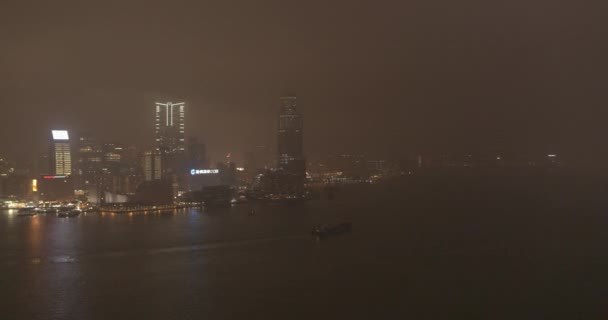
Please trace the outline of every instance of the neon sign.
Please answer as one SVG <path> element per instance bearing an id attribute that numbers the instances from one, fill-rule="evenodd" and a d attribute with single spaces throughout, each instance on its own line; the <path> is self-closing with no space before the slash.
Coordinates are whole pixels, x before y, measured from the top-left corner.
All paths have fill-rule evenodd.
<path id="1" fill-rule="evenodd" d="M 48 175 L 41 177 L 44 179 L 63 179 L 67 177 L 68 176 L 62 175 Z"/>
<path id="2" fill-rule="evenodd" d="M 190 172 L 191 175 L 203 175 L 214 174 L 218 174 L 220 170 L 216 169 L 191 169 Z"/>

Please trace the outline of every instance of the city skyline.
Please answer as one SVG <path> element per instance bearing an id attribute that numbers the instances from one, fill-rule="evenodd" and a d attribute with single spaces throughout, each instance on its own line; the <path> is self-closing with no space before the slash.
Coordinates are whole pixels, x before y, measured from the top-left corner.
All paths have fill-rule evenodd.
<path id="1" fill-rule="evenodd" d="M 240 149 L 219 146 L 213 141 L 217 136 L 206 137 L 197 136 L 196 131 L 201 128 L 191 124 L 189 128 L 194 134 L 185 131 L 186 120 L 195 121 L 194 117 L 184 117 L 184 107 L 186 103 L 164 103 L 154 102 L 154 112 L 149 112 L 150 108 L 139 114 L 138 122 L 148 122 L 141 119 L 151 116 L 155 119 L 153 127 L 147 126 L 147 131 L 132 131 L 130 135 L 119 138 L 112 138 L 112 131 L 96 132 L 94 135 L 104 141 L 118 141 L 123 145 L 136 146 L 142 150 L 151 148 L 157 150 L 162 147 L 158 140 L 162 134 L 176 135 L 170 143 L 174 144 L 178 141 L 175 147 L 181 153 L 185 152 L 188 137 L 202 141 L 206 145 L 211 145 L 216 148 L 209 151 L 211 163 L 222 160 L 227 153 L 240 161 L 245 161 L 244 154 L 258 147 L 266 145 L 270 146 L 270 156 L 280 157 L 280 152 L 274 145 L 276 141 L 276 135 L 272 132 L 271 139 L 265 143 L 253 143 Z M 543 155 L 556 153 L 562 149 L 546 145 L 536 149 L 523 147 L 512 150 L 490 146 L 483 147 L 472 152 L 468 149 L 456 149 L 448 147 L 443 149 L 426 146 L 418 147 L 408 145 L 396 151 L 384 152 L 368 152 L 355 148 L 338 148 L 324 152 L 304 151 L 305 158 L 317 159 L 331 155 L 349 154 L 369 156 L 373 158 L 388 158 L 395 159 L 419 155 L 450 156 L 461 156 L 474 153 L 477 157 L 499 156 L 516 157 L 537 157 Z M 46 139 L 37 136 L 40 143 L 40 147 L 28 149 L 29 153 L 25 154 L 16 152 L 16 156 L 7 152 L 3 154 L 8 159 L 19 162 L 28 162 L 22 160 L 43 153 L 48 148 Z M 78 123 L 65 123 L 61 128 L 67 128 L 79 136 L 86 136 L 92 134 L 90 128 L 79 130 L 71 129 L 79 127 Z M 284 98 L 291 95 L 282 95 L 274 98 L 274 105 L 275 113 L 277 105 L 280 111 L 285 108 Z M 266 131 L 273 131 L 280 130 L 280 126 L 275 120 L 270 126 L 265 128 Z M 569 158 L 570 162 L 575 162 L 574 154 L 559 152 L 560 156 Z M 132 135 L 140 135 L 145 139 L 136 141 L 132 139 Z M 273 119 L 269 113 L 261 123 L 266 123 Z M 160 120 L 164 121 L 162 133 L 158 124 Z M 163 112 L 159 112 L 158 108 L 165 108 Z M 177 123 L 168 125 L 169 121 Z"/>
<path id="2" fill-rule="evenodd" d="M 21 150 L 21 143 L 8 138 L 17 132 L 26 144 L 40 151 L 46 141 L 38 137 L 52 128 L 74 126 L 71 131 L 93 131 L 100 136 L 107 131 L 108 141 L 125 137 L 125 144 L 145 144 L 152 125 L 139 116 L 157 101 L 186 101 L 191 122 L 187 125 L 191 134 L 207 144 L 214 158 L 252 146 L 273 144 L 276 100 L 283 92 L 296 91 L 305 106 L 307 153 L 353 152 L 384 155 L 403 150 L 423 151 L 500 152 L 516 151 L 569 154 L 585 160 L 607 157 L 608 151 L 603 147 L 605 90 L 593 84 L 601 78 L 607 65 L 600 57 L 607 52 L 599 33 L 606 23 L 592 6 L 534 0 L 523 10 L 516 4 L 498 9 L 480 8 L 469 10 L 457 3 L 448 3 L 439 11 L 427 2 L 418 0 L 407 3 L 392 3 L 381 6 L 359 1 L 351 2 L 347 10 L 322 7 L 314 1 L 296 6 L 274 3 L 252 16 L 253 4 L 243 3 L 234 7 L 227 4 L 150 4 L 142 16 L 136 4 L 125 4 L 121 10 L 106 8 L 91 11 L 77 4 L 60 9 L 50 4 L 31 10 L 25 4 L 13 3 L 0 13 L 7 49 L 0 54 L 5 76 L 0 80 L 6 125 L 0 128 L 0 153 L 32 156 L 28 150 Z"/>
<path id="3" fill-rule="evenodd" d="M 232 160 L 242 164 L 246 162 L 247 154 L 253 150 L 261 147 L 266 149 L 267 154 L 262 156 L 274 158 L 273 165 L 285 169 L 289 159 L 295 160 L 294 155 L 282 154 L 281 150 L 282 140 L 290 140 L 295 148 L 289 149 L 290 153 L 297 152 L 298 161 L 311 161 L 315 162 L 328 157 L 344 155 L 355 156 L 361 156 L 371 159 L 392 161 L 410 159 L 417 157 L 433 158 L 440 163 L 442 158 L 464 163 L 458 158 L 467 157 L 474 157 L 476 161 L 487 161 L 497 157 L 503 157 L 506 161 L 521 163 L 533 161 L 537 162 L 545 156 L 556 154 L 554 148 L 544 148 L 533 150 L 504 151 L 490 148 L 476 152 L 440 150 L 429 151 L 425 148 L 417 149 L 405 149 L 398 152 L 373 154 L 344 149 L 338 149 L 322 154 L 318 153 L 313 155 L 303 148 L 303 144 L 294 140 L 303 139 L 302 120 L 302 115 L 297 111 L 296 104 L 297 99 L 295 94 L 275 96 L 275 111 L 279 109 L 279 121 L 266 129 L 276 130 L 279 134 L 278 144 L 272 145 L 278 141 L 275 132 L 273 141 L 268 144 L 270 148 L 260 144 L 246 146 L 243 150 L 228 149 L 228 154 L 232 155 Z M 99 134 L 93 134 L 87 130 L 81 131 L 69 130 L 76 137 L 80 139 L 79 143 L 93 143 L 96 147 L 92 149 L 91 145 L 87 145 L 84 152 L 93 152 L 88 156 L 103 157 L 99 153 L 115 143 L 137 149 L 143 154 L 151 150 L 164 150 L 164 153 L 174 153 L 187 158 L 193 157 L 185 152 L 195 147 L 198 158 L 191 167 L 200 167 L 203 162 L 209 167 L 214 166 L 216 162 L 224 160 L 226 155 L 223 151 L 211 150 L 207 153 L 206 140 L 201 144 L 199 137 L 191 135 L 185 128 L 186 121 L 189 117 L 185 116 L 185 102 L 176 103 L 170 102 L 165 103 L 155 102 L 149 110 L 138 116 L 145 118 L 153 117 L 154 121 L 148 123 L 154 123 L 153 131 L 143 133 L 147 141 L 140 144 L 126 142 L 122 139 L 115 139 L 111 140 L 107 137 L 110 132 L 103 132 Z M 31 160 L 23 161 L 23 157 L 13 157 L 9 154 L 3 156 L 10 161 L 16 162 L 21 169 L 31 168 L 36 163 Z M 294 122 L 297 137 L 290 138 L 285 135 L 286 131 L 294 131 L 288 123 Z M 561 160 L 566 159 L 569 164 L 577 164 L 568 154 L 559 153 Z M 49 145 L 45 143 L 37 154 L 44 154 Z M 50 130 L 55 134 L 67 134 L 68 130 Z M 74 174 L 81 169 L 75 161 Z M 75 125 L 68 125 L 63 127 L 75 127 Z M 187 161 L 193 164 L 193 158 Z M 162 163 L 168 163 L 167 158 Z M 158 165 L 155 170 L 159 170 Z M 154 112 L 150 113 L 151 108 Z"/>
<path id="4" fill-rule="evenodd" d="M 606 286 L 608 151 L 606 142 L 608 51 L 606 1 L 505 0 L 316 1 L 252 0 L 4 1 L 0 2 L 0 231 L 0 309 L 6 319 L 48 320 L 55 319 L 449 319 L 604 319 L 608 313 L 604 297 Z"/>

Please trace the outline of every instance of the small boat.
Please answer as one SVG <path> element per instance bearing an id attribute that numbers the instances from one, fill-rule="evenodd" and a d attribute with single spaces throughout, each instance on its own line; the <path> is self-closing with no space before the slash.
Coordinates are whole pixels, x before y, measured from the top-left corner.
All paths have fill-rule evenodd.
<path id="1" fill-rule="evenodd" d="M 240 204 L 248 202 L 248 200 L 244 195 L 240 195 L 237 197 L 232 198 L 231 203 L 231 204 L 235 205 L 236 204 Z"/>
<path id="2" fill-rule="evenodd" d="M 336 235 L 351 232 L 352 228 L 352 224 L 350 222 L 347 222 L 334 225 L 330 225 L 324 224 L 315 226 L 312 231 L 312 235 L 319 237 L 323 237 L 332 235 Z"/>
<path id="3" fill-rule="evenodd" d="M 45 212 L 50 213 L 57 213 L 58 209 L 59 208 L 53 207 L 50 208 L 46 210 L 48 211 Z"/>
<path id="4" fill-rule="evenodd" d="M 38 214 L 35 210 L 35 208 L 33 207 L 26 207 L 18 210 L 17 216 L 34 216 Z"/>
<path id="5" fill-rule="evenodd" d="M 52 207 L 39 207 L 35 210 L 39 213 L 56 213 L 57 209 Z"/>
<path id="6" fill-rule="evenodd" d="M 70 210 L 60 210 L 57 214 L 58 217 L 76 217 L 80 215 L 82 211 L 79 209 L 74 209 Z"/>

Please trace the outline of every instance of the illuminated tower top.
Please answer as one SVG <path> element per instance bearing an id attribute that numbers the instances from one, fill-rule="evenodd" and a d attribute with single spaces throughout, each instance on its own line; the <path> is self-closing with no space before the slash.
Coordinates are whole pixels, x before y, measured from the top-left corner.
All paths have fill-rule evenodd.
<path id="1" fill-rule="evenodd" d="M 168 102 L 166 103 L 155 103 L 155 122 L 156 150 L 166 153 L 180 154 L 185 152 L 185 102 L 177 103 Z"/>

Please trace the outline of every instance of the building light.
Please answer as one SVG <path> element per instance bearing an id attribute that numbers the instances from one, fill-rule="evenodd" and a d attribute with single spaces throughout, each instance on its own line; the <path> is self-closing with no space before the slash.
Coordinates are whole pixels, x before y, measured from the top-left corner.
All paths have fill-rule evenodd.
<path id="1" fill-rule="evenodd" d="M 219 173 L 219 169 L 191 169 L 190 172 L 191 175 L 204 175 L 213 174 L 217 174 Z"/>
<path id="2" fill-rule="evenodd" d="M 43 179 L 64 179 L 68 176 L 64 175 L 47 175 L 43 176 Z"/>
<path id="3" fill-rule="evenodd" d="M 37 192 L 38 191 L 37 184 L 37 179 L 33 179 L 32 182 L 32 190 L 33 192 Z"/>
<path id="4" fill-rule="evenodd" d="M 69 135 L 67 130 L 52 130 L 52 135 L 54 140 L 69 140 Z"/>
<path id="5" fill-rule="evenodd" d="M 237 167 L 236 170 L 239 171 L 244 171 L 246 170 L 242 167 Z"/>

